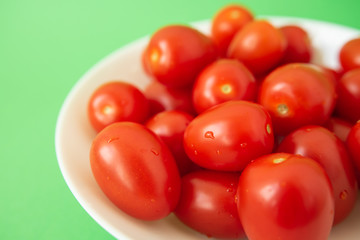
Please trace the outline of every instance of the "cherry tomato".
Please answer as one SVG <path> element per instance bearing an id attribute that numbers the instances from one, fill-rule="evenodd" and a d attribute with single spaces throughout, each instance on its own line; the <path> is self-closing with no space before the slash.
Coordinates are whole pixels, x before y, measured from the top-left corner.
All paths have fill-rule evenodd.
<path id="1" fill-rule="evenodd" d="M 337 88 L 338 97 L 336 109 L 336 113 L 341 117 L 353 123 L 354 123 L 360 119 L 360 68 L 359 68 L 349 71 L 343 75 L 338 84 L 338 90 Z"/>
<path id="2" fill-rule="evenodd" d="M 310 62 L 312 55 L 312 47 L 310 39 L 307 32 L 299 26 L 293 25 L 287 25 L 279 28 L 284 35 L 287 41 L 287 47 L 284 55 L 281 61 L 284 64 L 288 63 L 301 62 L 306 63 Z"/>
<path id="3" fill-rule="evenodd" d="M 325 127 L 334 133 L 338 138 L 344 142 L 346 142 L 347 137 L 353 125 L 350 123 L 349 122 L 337 117 L 332 117 L 324 124 L 324 128 Z"/>
<path id="4" fill-rule="evenodd" d="M 340 50 L 339 57 L 340 62 L 344 70 L 347 71 L 357 68 L 360 68 L 360 36 L 359 38 L 355 38 L 350 40 L 344 44 Z"/>
<path id="5" fill-rule="evenodd" d="M 169 148 L 173 155 L 176 161 L 181 175 L 183 175 L 189 172 L 200 168 L 191 161 L 186 154 L 183 145 L 183 138 L 184 132 L 189 123 L 192 121 L 193 117 L 187 113 L 180 111 L 174 111 L 164 111 L 157 114 L 147 121 L 145 125 L 147 127 L 160 137 Z"/>
<path id="6" fill-rule="evenodd" d="M 248 9 L 243 6 L 237 4 L 233 4 L 225 7 L 219 10 L 213 18 L 211 26 L 211 36 L 214 42 L 217 46 L 221 55 L 224 56 L 226 55 L 227 49 L 234 35 L 248 23 L 253 21 L 254 17 L 252 13 Z"/>
<path id="7" fill-rule="evenodd" d="M 169 87 L 184 87 L 192 85 L 198 73 L 207 65 L 217 58 L 217 53 L 216 48 L 210 38 L 191 27 L 180 25 L 169 25 L 160 29 L 153 34 L 145 50 L 144 62 L 145 67 L 156 80 Z"/>
<path id="8" fill-rule="evenodd" d="M 329 177 L 333 188 L 335 203 L 335 208 L 334 225 L 344 220 L 350 213 L 354 207 L 357 196 L 357 186 L 356 179 L 352 164 L 345 147 L 344 143 L 331 132 L 325 128 L 320 126 L 306 126 L 296 130 L 284 138 L 279 147 L 277 152 L 284 152 L 301 155 L 312 159 L 318 162 L 322 166 Z"/>
<path id="9" fill-rule="evenodd" d="M 184 111 L 192 115 L 196 114 L 192 101 L 192 93 L 191 89 L 183 88 L 169 88 L 162 84 L 157 81 L 151 81 L 147 86 L 144 91 L 145 95 L 149 101 L 150 107 L 150 114 L 153 115 L 159 112 L 164 111 L 177 110 Z"/>
<path id="10" fill-rule="evenodd" d="M 346 141 L 347 148 L 349 152 L 352 159 L 354 165 L 359 185 L 360 187 L 360 121 L 358 121 L 351 129 L 351 130 Z"/>
<path id="11" fill-rule="evenodd" d="M 90 163 L 93 174 L 98 184 L 107 197 L 119 208 L 126 213 L 136 218 L 144 220 L 155 220 L 163 218 L 175 209 L 179 199 L 181 182 L 178 170 L 174 159 L 171 153 L 165 144 L 152 132 L 142 125 L 130 122 L 118 122 L 110 125 L 102 130 L 93 141 L 90 152 Z"/>
<path id="12" fill-rule="evenodd" d="M 233 173 L 228 173 L 206 170 L 189 173 L 182 178 L 182 185 L 181 196 L 177 207 L 175 211 L 176 216 L 184 223 L 193 229 L 207 235 L 208 237 L 221 238 L 237 238 L 244 237 L 244 233 L 238 216 L 235 198 L 239 178 L 239 174 Z"/>
<path id="13" fill-rule="evenodd" d="M 334 213 L 334 201 L 331 186 L 328 178 L 322 167 L 312 159 L 300 156 L 284 153 L 276 153 L 263 156 L 253 161 L 245 168 L 240 177 L 238 188 L 238 213 L 245 232 L 249 239 L 254 240 L 275 240 L 279 239 L 294 240 L 322 240 L 328 238 L 332 226 Z"/>
<path id="14" fill-rule="evenodd" d="M 142 92 L 134 86 L 128 83 L 117 81 L 106 83 L 97 88 L 89 99 L 87 111 L 90 122 L 94 129 L 99 132 L 105 127 L 115 122 L 124 121 L 142 122 L 145 121 L 149 113 L 149 105 L 148 101 Z"/>
<path id="15" fill-rule="evenodd" d="M 193 93 L 192 97 L 194 106 L 197 112 L 200 113 L 209 108 L 220 103 L 232 100 L 246 100 L 253 101 L 255 100 L 256 80 L 250 71 L 241 63 L 236 60 L 222 59 L 213 63 L 204 69 L 198 76 L 193 88 Z"/>
<path id="16" fill-rule="evenodd" d="M 208 169 L 228 171 L 241 171 L 249 161 L 257 157 L 271 152 L 274 144 L 274 138 L 270 116 L 262 106 L 252 102 L 232 100 L 215 106 L 209 109 L 196 117 L 187 127 L 184 134 L 184 147 L 186 152 L 190 159 L 200 166 Z"/>
<path id="17" fill-rule="evenodd" d="M 275 134 L 284 135 L 302 126 L 311 124 L 320 125 L 326 122 L 329 118 L 334 108 L 336 95 L 335 88 L 317 66 L 311 64 L 301 63 L 291 63 L 278 68 L 269 74 L 262 83 L 258 98 L 259 103 L 265 107 L 272 117 Z"/>
<path id="18" fill-rule="evenodd" d="M 287 44 L 286 39 L 281 31 L 265 20 L 255 20 L 245 26 L 236 34 L 231 42 L 227 53 L 228 57 L 237 59 L 242 62 L 256 75 L 260 75 L 266 73 L 277 65 L 283 57 Z"/>

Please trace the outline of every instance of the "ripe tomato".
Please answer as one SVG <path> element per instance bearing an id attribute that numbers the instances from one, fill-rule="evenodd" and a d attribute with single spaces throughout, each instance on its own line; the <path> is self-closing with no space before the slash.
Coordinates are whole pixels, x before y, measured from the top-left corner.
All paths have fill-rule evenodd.
<path id="1" fill-rule="evenodd" d="M 357 186 L 356 179 L 352 164 L 345 147 L 344 143 L 331 132 L 325 128 L 320 126 L 306 126 L 296 130 L 284 138 L 277 151 L 301 155 L 312 159 L 318 162 L 322 166 L 329 177 L 333 188 L 335 203 L 335 208 L 334 225 L 345 219 L 351 212 L 355 204 L 357 196 Z"/>
<path id="2" fill-rule="evenodd" d="M 165 144 L 152 132 L 142 125 L 130 122 L 118 122 L 110 125 L 100 132 L 93 141 L 90 152 L 90 163 L 93 174 L 98 184 L 107 197 L 119 208 L 126 213 L 136 218 L 144 220 L 155 220 L 163 218 L 173 211 L 177 204 L 180 194 L 180 176 L 174 159 L 171 153 Z"/>
<path id="3" fill-rule="evenodd" d="M 355 123 L 356 121 L 360 120 L 360 68 L 356 68 L 358 69 L 351 70 L 345 73 L 340 80 L 338 84 L 338 90 L 337 88 L 338 98 L 336 108 L 336 113 L 341 117 L 351 122 L 351 123 Z"/>
<path id="4" fill-rule="evenodd" d="M 240 177 L 238 188 L 238 212 L 245 232 L 249 239 L 254 240 L 275 240 L 279 239 L 294 240 L 322 240 L 328 238 L 332 226 L 334 213 L 334 201 L 331 186 L 328 178 L 322 167 L 318 163 L 311 159 L 305 157 L 284 153 L 276 153 L 263 156 L 253 161 L 245 168 Z"/>
<path id="5" fill-rule="evenodd" d="M 353 125 L 350 123 L 349 122 L 337 117 L 332 117 L 324 124 L 324 128 L 325 127 L 334 133 L 338 138 L 344 142 L 346 142 L 346 140 L 351 129 Z"/>
<path id="6" fill-rule="evenodd" d="M 359 185 L 360 187 L 360 121 L 358 121 L 351 129 L 351 130 L 346 141 L 347 148 L 349 152 L 353 162 L 357 176 Z"/>
<path id="7" fill-rule="evenodd" d="M 359 38 L 355 38 L 350 40 L 344 44 L 340 50 L 339 57 L 340 62 L 344 70 L 347 71 L 357 68 L 360 68 L 360 36 Z"/>
<path id="8" fill-rule="evenodd" d="M 284 135 L 302 126 L 312 124 L 317 124 L 321 125 L 327 121 L 332 113 L 335 103 L 335 88 L 325 76 L 321 70 L 314 65 L 303 63 L 291 63 L 278 68 L 269 74 L 262 83 L 258 98 L 259 103 L 265 107 L 269 112 L 273 121 L 275 134 Z"/>
<path id="9" fill-rule="evenodd" d="M 251 101 L 255 100 L 256 80 L 250 71 L 241 63 L 236 60 L 222 59 L 213 63 L 207 67 L 200 73 L 195 82 L 193 89 L 193 93 L 192 97 L 194 106 L 197 112 L 200 113 L 209 108 L 220 103 L 232 100 L 247 100 Z"/>
<path id="10" fill-rule="evenodd" d="M 312 55 L 312 47 L 310 39 L 306 31 L 302 28 L 298 26 L 294 25 L 287 25 L 279 28 L 284 35 L 287 41 L 287 45 L 284 56 L 280 62 L 284 64 L 288 63 L 301 62 L 306 63 L 310 62 Z"/>
<path id="11" fill-rule="evenodd" d="M 175 159 L 181 175 L 185 174 L 196 169 L 201 169 L 191 161 L 186 154 L 183 145 L 183 138 L 184 132 L 189 123 L 192 121 L 193 117 L 187 113 L 180 111 L 174 111 L 164 111 L 157 114 L 147 121 L 145 125 L 147 127 L 160 137 L 169 148 L 173 155 Z"/>
<path id="12" fill-rule="evenodd" d="M 192 85 L 198 73 L 207 65 L 217 58 L 217 53 L 216 48 L 210 38 L 191 27 L 180 25 L 169 25 L 160 29 L 153 34 L 145 50 L 144 57 L 144 62 L 145 68 L 156 80 L 169 87 L 184 87 Z"/>
<path id="13" fill-rule="evenodd" d="M 89 99 L 87 111 L 90 122 L 94 129 L 99 132 L 105 127 L 115 122 L 124 121 L 142 122 L 145 121 L 149 113 L 149 105 L 148 101 L 142 92 L 134 86 L 128 83 L 117 81 L 106 83 L 97 88 Z"/>
<path id="14" fill-rule="evenodd" d="M 279 63 L 283 56 L 287 45 L 286 39 L 281 31 L 265 20 L 255 20 L 242 28 L 234 37 L 229 47 L 227 54 L 228 57 L 237 59 L 242 62 L 256 75 L 260 75 L 265 73 L 275 67 Z"/>
<path id="15" fill-rule="evenodd" d="M 274 144 L 274 138 L 270 116 L 262 106 L 258 104 L 245 101 L 237 101 L 233 100 L 215 106 L 199 115 L 189 124 L 184 133 L 184 147 L 187 154 L 198 165 L 208 169 L 228 171 L 241 171 L 249 161 L 257 157 L 271 152 Z"/>
<path id="16" fill-rule="evenodd" d="M 224 56 L 226 55 L 227 49 L 234 35 L 248 23 L 253 21 L 254 17 L 252 13 L 248 9 L 243 6 L 235 4 L 231 4 L 219 10 L 213 18 L 211 26 L 211 36 L 214 42 L 217 46 L 221 55 Z"/>
<path id="17" fill-rule="evenodd" d="M 239 178 L 239 174 L 235 173 L 227 173 L 207 170 L 189 173 L 182 178 L 182 185 L 181 196 L 177 207 L 174 212 L 181 221 L 193 229 L 207 235 L 208 237 L 221 238 L 237 238 L 244 237 L 244 233 L 238 216 L 235 198 Z"/>

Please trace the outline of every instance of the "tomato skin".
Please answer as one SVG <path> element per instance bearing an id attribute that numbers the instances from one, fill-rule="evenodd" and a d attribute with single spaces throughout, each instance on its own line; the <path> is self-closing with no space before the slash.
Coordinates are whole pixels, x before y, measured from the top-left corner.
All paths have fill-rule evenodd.
<path id="1" fill-rule="evenodd" d="M 344 142 L 346 142 L 346 140 L 351 129 L 353 125 L 349 122 L 340 118 L 336 117 L 332 117 L 324 124 L 324 128 L 325 127 L 334 133 L 338 138 Z"/>
<path id="2" fill-rule="evenodd" d="M 244 170 L 240 176 L 237 195 L 238 195 L 238 212 L 245 232 L 249 239 L 254 240 L 275 240 L 280 239 L 303 240 L 323 240 L 328 238 L 333 223 L 334 205 L 333 195 L 330 183 L 328 178 L 322 167 L 316 162 L 311 159 L 286 153 L 276 153 L 263 156 L 252 161 Z"/>
<path id="3" fill-rule="evenodd" d="M 91 167 L 94 177 L 101 189 L 105 194 L 116 206 L 129 215 L 142 220 L 155 220 L 163 218 L 175 209 L 180 195 L 181 182 L 178 170 L 174 159 L 166 145 L 152 132 L 142 125 L 130 122 L 118 122 L 110 125 L 104 129 L 97 135 L 93 141 L 90 152 L 90 161 Z"/>
<path id="4" fill-rule="evenodd" d="M 160 137 L 169 148 L 173 155 L 175 159 L 181 175 L 183 175 L 194 170 L 200 169 L 200 167 L 196 166 L 188 157 L 185 152 L 183 145 L 183 138 L 184 132 L 189 123 L 193 120 L 193 116 L 181 111 L 171 110 L 173 111 L 164 111 L 159 113 L 155 115 L 146 122 L 145 126 L 152 130 L 156 135 Z"/>
<path id="5" fill-rule="evenodd" d="M 355 169 L 358 181 L 359 187 L 360 185 L 360 121 L 358 121 L 351 129 L 347 138 L 346 143 L 347 148 L 353 162 Z"/>
<path id="6" fill-rule="evenodd" d="M 182 188 L 181 195 L 178 206 L 174 212 L 181 221 L 190 227 L 197 231 L 207 235 L 208 237 L 221 238 L 237 238 L 244 237 L 244 233 L 238 216 L 235 198 L 238 183 L 239 175 L 238 173 L 229 173 L 207 170 L 206 170 L 189 173 L 182 178 Z"/>
<path id="7" fill-rule="evenodd" d="M 345 43 L 340 50 L 339 57 L 340 62 L 345 72 L 356 68 L 360 68 L 360 38 L 354 38 Z"/>
<path id="8" fill-rule="evenodd" d="M 355 123 L 356 121 L 360 120 L 360 67 L 349 71 L 344 74 L 340 80 L 338 84 L 338 90 L 337 88 L 338 98 L 336 108 L 337 115 L 351 122 L 351 123 Z"/>
<path id="9" fill-rule="evenodd" d="M 273 121 L 275 134 L 281 135 L 285 135 L 299 127 L 312 124 L 317 125 L 322 125 L 329 119 L 333 111 L 335 105 L 336 93 L 334 85 L 328 80 L 322 71 L 315 65 L 303 63 L 291 63 L 278 68 L 272 72 L 266 77 L 261 86 L 258 97 L 258 101 L 270 114 Z"/>
<path id="10" fill-rule="evenodd" d="M 284 152 L 301 155 L 312 159 L 318 162 L 322 166 L 329 177 L 333 188 L 335 203 L 335 208 L 334 225 L 339 223 L 345 219 L 351 212 L 355 205 L 357 197 L 357 184 L 354 170 L 345 146 L 343 142 L 327 129 L 320 126 L 306 126 L 296 130 L 285 137 L 278 148 L 277 152 Z"/>
<path id="11" fill-rule="evenodd" d="M 221 55 L 225 56 L 229 45 L 232 39 L 238 31 L 244 27 L 249 22 L 253 21 L 254 17 L 250 10 L 240 5 L 235 4 L 231 4 L 221 9 L 217 12 L 213 18 L 211 26 L 211 36 L 214 42 L 217 46 Z"/>
<path id="12" fill-rule="evenodd" d="M 250 160 L 263 154 L 271 153 L 274 143 L 274 138 L 270 116 L 261 105 L 252 102 L 232 100 L 224 103 L 219 104 L 209 109 L 196 117 L 187 127 L 184 134 L 184 147 L 186 152 L 190 159 L 200 166 L 208 169 L 226 171 L 241 171 Z"/>
<path id="13" fill-rule="evenodd" d="M 182 25 L 170 25 L 162 28 L 157 31 L 152 35 L 148 44 L 145 50 L 144 63 L 145 67 L 156 80 L 169 87 L 186 87 L 191 86 L 195 79 L 197 74 L 208 64 L 215 60 L 217 57 L 217 53 L 216 48 L 210 38 L 193 28 Z"/>
<path id="14" fill-rule="evenodd" d="M 198 76 L 193 87 L 192 100 L 197 113 L 200 113 L 217 104 L 231 100 L 242 100 L 253 101 L 255 100 L 256 86 L 256 80 L 250 71 L 241 63 L 236 60 L 225 59 L 221 59 L 207 66 Z"/>
<path id="15" fill-rule="evenodd" d="M 227 54 L 228 58 L 234 58 L 244 63 L 254 75 L 258 76 L 267 72 L 276 66 L 280 61 L 284 55 L 287 44 L 286 40 L 281 31 L 265 20 L 255 20 L 243 27 L 234 37 L 229 47 Z"/>
<path id="16" fill-rule="evenodd" d="M 142 92 L 137 88 L 131 84 L 119 81 L 112 81 L 99 86 L 92 94 L 88 102 L 87 111 L 90 122 L 94 129 L 98 132 L 102 130 L 105 127 L 115 122 L 124 121 L 142 122 L 145 121 L 149 113 L 149 105 L 148 101 Z"/>

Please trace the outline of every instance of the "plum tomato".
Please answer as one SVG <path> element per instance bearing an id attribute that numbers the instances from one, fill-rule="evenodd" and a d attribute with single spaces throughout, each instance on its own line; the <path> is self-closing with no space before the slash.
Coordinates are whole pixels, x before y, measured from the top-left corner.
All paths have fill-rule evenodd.
<path id="1" fill-rule="evenodd" d="M 336 114 L 341 117 L 349 121 L 354 124 L 356 121 L 360 120 L 360 67 L 349 71 L 345 73 L 339 81 L 337 90 L 338 96 L 336 108 Z"/>
<path id="2" fill-rule="evenodd" d="M 185 112 L 172 110 L 173 111 L 164 111 L 159 113 L 155 115 L 146 122 L 145 126 L 147 127 L 160 137 L 169 148 L 173 155 L 175 159 L 181 175 L 183 175 L 189 172 L 200 168 L 191 161 L 186 154 L 183 145 L 183 137 L 185 129 L 194 117 Z"/>
<path id="3" fill-rule="evenodd" d="M 157 220 L 165 217 L 174 210 L 178 202 L 180 195 L 181 179 L 174 158 L 166 145 L 151 131 L 141 124 L 130 122 L 118 122 L 110 125 L 103 129 L 95 138 L 91 146 L 90 155 L 90 163 L 92 171 L 96 181 L 106 196 L 120 209 L 129 215 L 138 219 L 147 220 Z"/>
<path id="4" fill-rule="evenodd" d="M 335 204 L 334 225 L 339 223 L 345 219 L 352 211 L 355 205 L 357 197 L 357 183 L 353 166 L 348 154 L 344 143 L 326 128 L 319 126 L 305 126 L 296 130 L 285 137 L 279 146 L 277 151 L 301 155 L 312 159 L 319 163 L 323 167 L 331 182 L 333 189 Z"/>
<path id="5" fill-rule="evenodd" d="M 254 17 L 251 11 L 245 7 L 237 4 L 233 4 L 226 6 L 218 11 L 215 15 L 212 20 L 211 27 L 211 37 L 218 48 L 220 56 L 225 56 L 229 45 L 234 35 L 248 23 L 253 21 Z"/>
<path id="6" fill-rule="evenodd" d="M 318 125 L 324 124 L 330 117 L 333 111 L 335 105 L 336 95 L 335 87 L 326 77 L 322 71 L 316 65 L 305 63 L 291 63 L 278 68 L 271 72 L 262 83 L 258 96 L 258 102 L 265 107 L 272 117 L 275 134 L 281 135 L 285 135 L 294 130 L 302 126 L 313 124 Z"/>
<path id="7" fill-rule="evenodd" d="M 169 88 L 162 84 L 157 81 L 151 81 L 144 90 L 144 94 L 149 101 L 150 107 L 150 114 L 151 116 L 157 113 L 162 111 L 166 111 L 175 110 L 184 111 L 192 115 L 197 114 L 193 106 L 192 99 L 192 91 L 190 87 L 190 89 L 184 88 Z"/>
<path id="8" fill-rule="evenodd" d="M 225 59 L 221 59 L 206 67 L 198 76 L 193 87 L 192 100 L 197 113 L 200 113 L 217 104 L 231 100 L 244 100 L 253 101 L 255 100 L 256 86 L 256 81 L 253 75 L 243 64 L 236 60 Z"/>
<path id="9" fill-rule="evenodd" d="M 207 170 L 203 170 L 190 173 L 182 177 L 182 183 L 181 196 L 177 207 L 174 212 L 177 217 L 185 224 L 193 229 L 210 237 L 219 238 L 230 238 L 232 239 L 244 237 L 244 233 L 238 216 L 236 202 L 236 194 L 239 176 L 239 173 L 229 173 Z"/>
<path id="10" fill-rule="evenodd" d="M 334 214 L 334 200 L 331 185 L 327 176 L 323 168 L 316 162 L 312 159 L 301 156 L 285 153 L 272 153 L 274 154 L 265 155 L 252 161 L 244 170 L 240 176 L 237 195 L 239 199 L 237 203 L 239 216 L 245 232 L 249 239 L 254 240 L 276 240 L 280 239 L 293 240 L 322 240 L 327 239 L 330 233 L 332 226 Z"/>
<path id="11" fill-rule="evenodd" d="M 254 20 L 243 27 L 234 37 L 229 46 L 227 54 L 228 57 L 236 59 L 244 63 L 244 65 L 248 67 L 253 74 L 257 76 L 267 72 L 278 65 L 284 54 L 287 44 L 286 39 L 282 32 L 267 21 L 265 20 Z"/>
<path id="12" fill-rule="evenodd" d="M 208 169 L 224 171 L 240 171 L 245 167 L 248 162 L 257 157 L 271 152 L 274 144 L 274 138 L 270 116 L 267 112 L 261 105 L 247 101 L 237 100 L 233 100 L 219 104 L 209 109 L 196 117 L 187 127 L 184 134 L 184 147 L 186 152 L 190 159 L 200 166 Z"/>
<path id="13" fill-rule="evenodd" d="M 355 38 L 350 40 L 343 45 L 340 50 L 339 57 L 340 62 L 345 72 L 356 68 L 360 68 L 360 36 L 359 38 Z"/>
<path id="14" fill-rule="evenodd" d="M 325 127 L 335 134 L 338 138 L 344 142 L 346 142 L 346 140 L 351 129 L 353 125 L 349 122 L 340 118 L 336 117 L 332 117 L 324 124 L 324 128 Z"/>
<path id="15" fill-rule="evenodd" d="M 149 104 L 147 99 L 139 89 L 133 85 L 122 81 L 111 81 L 100 86 L 94 91 L 89 100 L 87 110 L 89 120 L 94 129 L 98 132 L 102 130 L 105 127 L 115 122 L 124 121 L 129 121 L 142 123 L 148 117 L 149 111 Z"/>
<path id="16" fill-rule="evenodd" d="M 359 187 L 360 185 L 360 121 L 358 121 L 351 129 L 351 130 L 346 141 L 346 145 L 349 153 L 350 153 L 351 158 L 355 167 L 355 169 L 358 181 Z"/>
<path id="17" fill-rule="evenodd" d="M 284 35 L 287 41 L 287 46 L 283 57 L 281 61 L 282 64 L 298 62 L 309 63 L 312 57 L 312 45 L 308 33 L 304 29 L 299 26 L 295 25 L 287 25 L 279 28 Z"/>
<path id="18" fill-rule="evenodd" d="M 144 62 L 145 70 L 149 72 L 156 80 L 169 87 L 186 87 L 191 86 L 195 79 L 197 74 L 207 65 L 216 59 L 218 55 L 215 45 L 210 38 L 197 30 L 191 27 L 183 25 L 169 25 L 157 30 L 151 37 L 144 54 Z"/>

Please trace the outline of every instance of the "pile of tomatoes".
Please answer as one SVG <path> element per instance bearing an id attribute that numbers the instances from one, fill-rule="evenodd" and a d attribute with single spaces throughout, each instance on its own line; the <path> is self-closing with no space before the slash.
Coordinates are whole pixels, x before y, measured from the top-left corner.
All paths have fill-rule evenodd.
<path id="1" fill-rule="evenodd" d="M 161 28 L 152 35 L 142 55 L 142 67 L 153 80 L 144 90 L 140 90 L 134 85 L 120 81 L 111 81 L 99 87 L 89 100 L 88 109 L 89 120 L 98 133 L 91 146 L 90 161 L 93 174 L 101 189 L 114 204 L 129 215 L 142 220 L 159 220 L 173 212 L 184 224 L 208 236 L 219 238 L 240 238 L 246 236 L 252 240 L 278 239 L 297 240 L 327 239 L 333 226 L 341 222 L 352 212 L 358 196 L 357 176 L 360 176 L 360 60 L 360 38 L 353 39 L 343 45 L 339 53 L 340 69 L 332 69 L 312 63 L 313 49 L 307 31 L 298 26 L 290 25 L 279 28 L 264 20 L 256 19 L 247 8 L 237 5 L 229 5 L 219 10 L 211 21 L 211 34 L 207 36 L 191 27 L 183 25 L 171 25 Z"/>

